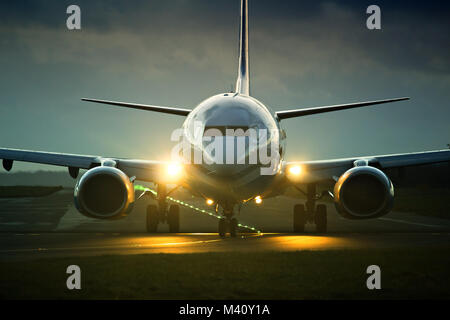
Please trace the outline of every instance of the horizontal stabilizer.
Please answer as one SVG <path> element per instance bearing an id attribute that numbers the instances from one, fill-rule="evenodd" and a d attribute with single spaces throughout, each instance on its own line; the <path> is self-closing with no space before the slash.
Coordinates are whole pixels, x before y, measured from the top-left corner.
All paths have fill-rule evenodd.
<path id="1" fill-rule="evenodd" d="M 103 100 L 91 99 L 83 98 L 82 101 L 85 101 L 105 104 L 123 107 L 137 109 L 141 110 L 158 112 L 179 115 L 186 116 L 193 110 L 187 109 L 170 107 L 166 107 L 149 105 L 130 103 Z"/>
<path id="2" fill-rule="evenodd" d="M 296 117 L 299 117 L 316 114 L 337 111 L 342 110 L 362 107 L 398 101 L 409 100 L 410 99 L 407 97 L 383 100 L 370 101 L 345 104 L 326 106 L 298 109 L 282 111 L 275 112 L 279 120 Z"/>

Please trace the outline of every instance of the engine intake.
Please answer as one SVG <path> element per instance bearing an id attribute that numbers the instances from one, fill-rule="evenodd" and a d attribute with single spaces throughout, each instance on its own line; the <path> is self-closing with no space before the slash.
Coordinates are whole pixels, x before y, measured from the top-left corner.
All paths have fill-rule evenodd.
<path id="1" fill-rule="evenodd" d="M 125 217 L 132 209 L 134 202 L 134 187 L 128 176 L 119 169 L 112 167 L 101 166 L 89 170 L 83 175 L 77 183 L 74 194 L 75 202 L 78 211 L 86 216 L 99 219 L 115 219 Z"/>
<path id="2" fill-rule="evenodd" d="M 368 166 L 359 166 L 348 170 L 341 176 L 335 185 L 334 190 L 334 198 L 337 211 L 343 216 L 350 219 L 366 219 L 375 218 L 386 214 L 393 208 L 394 190 L 393 185 L 389 178 L 380 170 L 376 168 Z"/>

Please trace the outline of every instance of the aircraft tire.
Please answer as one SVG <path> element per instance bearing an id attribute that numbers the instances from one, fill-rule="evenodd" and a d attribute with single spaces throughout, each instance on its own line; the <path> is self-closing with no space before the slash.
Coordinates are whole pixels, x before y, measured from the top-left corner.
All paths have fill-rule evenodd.
<path id="1" fill-rule="evenodd" d="M 147 232 L 152 233 L 156 233 L 159 221 L 158 214 L 158 210 L 156 205 L 148 205 L 147 208 L 146 222 L 146 226 Z"/>
<path id="2" fill-rule="evenodd" d="M 180 221 L 179 206 L 177 205 L 171 205 L 169 208 L 168 217 L 169 231 L 172 233 L 178 233 L 180 228 Z"/>
<path id="3" fill-rule="evenodd" d="M 237 235 L 238 227 L 238 223 L 236 218 L 232 218 L 229 222 L 229 228 L 230 236 L 232 237 L 236 237 Z"/>
<path id="4" fill-rule="evenodd" d="M 315 218 L 316 230 L 316 231 L 320 233 L 324 233 L 327 232 L 327 209 L 326 205 L 322 204 L 318 204 L 316 208 Z"/>
<path id="5" fill-rule="evenodd" d="M 304 230 L 306 222 L 306 213 L 304 204 L 296 204 L 295 206 L 294 204 L 293 221 L 293 230 L 295 233 L 299 233 L 304 232 Z"/>
<path id="6" fill-rule="evenodd" d="M 221 218 L 219 221 L 218 226 L 218 232 L 220 237 L 225 237 L 226 233 L 227 225 L 227 220 L 225 218 Z"/>

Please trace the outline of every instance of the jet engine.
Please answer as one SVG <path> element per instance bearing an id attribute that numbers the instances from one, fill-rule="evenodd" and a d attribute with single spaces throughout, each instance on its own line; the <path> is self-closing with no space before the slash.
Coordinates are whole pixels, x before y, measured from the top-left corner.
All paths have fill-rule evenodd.
<path id="1" fill-rule="evenodd" d="M 375 218 L 386 214 L 393 208 L 394 190 L 393 185 L 389 178 L 380 170 L 374 167 L 368 166 L 357 166 L 345 172 L 339 179 L 335 185 L 334 190 L 334 201 L 338 212 L 344 217 L 350 219 L 366 219 Z"/>
<path id="2" fill-rule="evenodd" d="M 133 184 L 127 175 L 115 167 L 101 166 L 88 170 L 80 179 L 76 185 L 74 195 L 75 205 L 80 213 L 88 217 L 100 219 L 115 219 L 122 218 L 128 215 L 132 208 L 134 203 L 135 197 Z"/>

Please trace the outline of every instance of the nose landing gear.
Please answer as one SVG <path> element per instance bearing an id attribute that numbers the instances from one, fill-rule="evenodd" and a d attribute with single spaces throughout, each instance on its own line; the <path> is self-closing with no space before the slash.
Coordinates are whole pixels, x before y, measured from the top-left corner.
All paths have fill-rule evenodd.
<path id="1" fill-rule="evenodd" d="M 237 236 L 238 228 L 238 222 L 236 218 L 233 218 L 234 213 L 233 209 L 227 209 L 229 210 L 224 209 L 223 214 L 223 218 L 219 219 L 218 228 L 218 232 L 220 237 L 225 237 L 227 232 L 229 232 L 230 236 L 231 237 L 235 237 Z"/>

